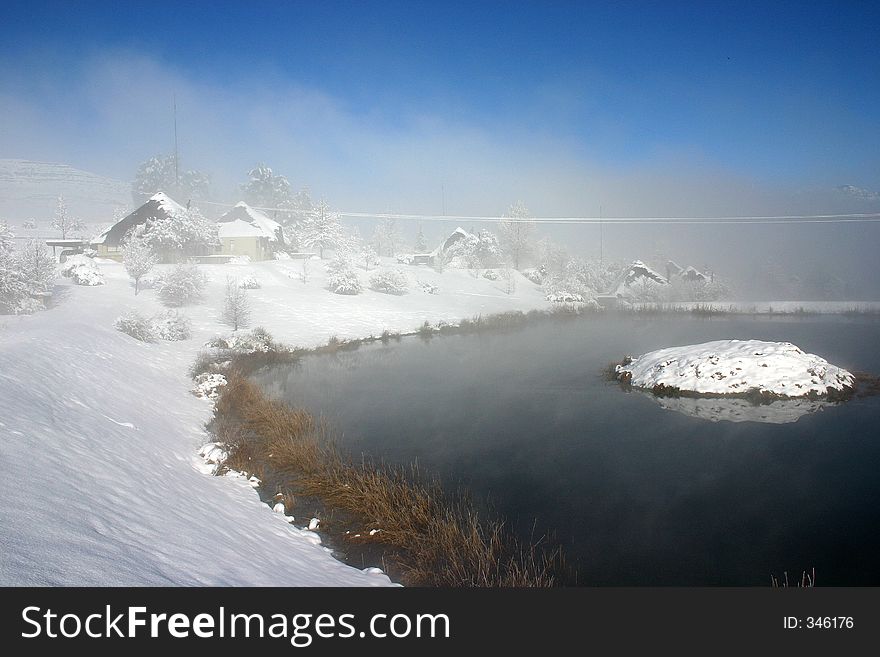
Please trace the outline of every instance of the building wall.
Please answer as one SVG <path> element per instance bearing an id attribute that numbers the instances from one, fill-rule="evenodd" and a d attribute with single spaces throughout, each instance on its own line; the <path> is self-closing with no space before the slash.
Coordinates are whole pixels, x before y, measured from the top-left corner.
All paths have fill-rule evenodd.
<path id="1" fill-rule="evenodd" d="M 96 249 L 97 251 L 97 256 L 101 258 L 111 259 L 122 262 L 122 251 L 121 247 L 115 246 L 108 246 L 104 244 L 99 244 Z"/>
<path id="2" fill-rule="evenodd" d="M 225 237 L 221 238 L 221 248 L 219 253 L 223 255 L 238 256 L 247 256 L 253 261 L 265 260 L 271 258 L 271 252 L 267 238 L 247 236 L 249 237 Z"/>

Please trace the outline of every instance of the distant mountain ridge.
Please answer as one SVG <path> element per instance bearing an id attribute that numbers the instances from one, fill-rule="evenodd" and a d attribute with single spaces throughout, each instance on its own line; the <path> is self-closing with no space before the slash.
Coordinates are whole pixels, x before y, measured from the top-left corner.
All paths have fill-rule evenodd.
<path id="1" fill-rule="evenodd" d="M 110 223 L 117 209 L 131 207 L 131 187 L 129 183 L 81 170 L 65 164 L 16 159 L 0 159 L 0 217 L 14 224 L 33 217 L 40 226 L 50 221 L 55 211 L 58 196 L 63 195 L 72 215 L 90 223 Z"/>

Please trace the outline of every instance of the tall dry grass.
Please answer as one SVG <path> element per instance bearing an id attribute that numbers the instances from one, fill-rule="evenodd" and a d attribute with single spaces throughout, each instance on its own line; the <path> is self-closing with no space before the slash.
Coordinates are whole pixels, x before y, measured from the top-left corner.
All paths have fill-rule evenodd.
<path id="1" fill-rule="evenodd" d="M 290 494 L 318 498 L 330 509 L 343 511 L 360 525 L 360 540 L 378 543 L 387 549 L 386 563 L 407 585 L 457 587 L 480 586 L 520 587 L 525 586 L 553 586 L 562 563 L 559 551 L 546 551 L 540 544 L 522 545 L 500 521 L 483 518 L 466 498 L 447 495 L 436 481 L 428 481 L 414 468 L 409 469 L 364 462 L 356 463 L 339 453 L 326 427 L 309 414 L 268 398 L 242 374 L 232 371 L 217 403 L 216 432 L 229 446 L 228 467 L 255 474 L 262 480 L 269 476 L 278 488 Z"/>

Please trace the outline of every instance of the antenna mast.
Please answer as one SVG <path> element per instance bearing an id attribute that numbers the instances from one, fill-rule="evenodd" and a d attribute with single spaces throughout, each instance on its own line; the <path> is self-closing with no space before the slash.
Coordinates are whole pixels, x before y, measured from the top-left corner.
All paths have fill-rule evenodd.
<path id="1" fill-rule="evenodd" d="M 179 190 L 180 186 L 179 169 L 178 135 L 177 128 L 176 99 L 176 94 L 173 94 L 173 116 L 174 138 L 174 156 L 175 182 L 176 188 L 175 193 Z"/>

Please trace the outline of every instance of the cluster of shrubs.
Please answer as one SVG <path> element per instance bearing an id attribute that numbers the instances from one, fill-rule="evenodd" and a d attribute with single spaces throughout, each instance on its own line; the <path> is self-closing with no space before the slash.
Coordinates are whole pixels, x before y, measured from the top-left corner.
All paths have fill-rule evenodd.
<path id="1" fill-rule="evenodd" d="M 275 341 L 271 334 L 264 327 L 256 327 L 249 332 L 245 333 L 238 333 L 228 337 L 216 337 L 210 340 L 206 346 L 217 349 L 233 351 L 239 353 L 250 353 L 280 351 L 286 350 L 285 346 Z"/>
<path id="2" fill-rule="evenodd" d="M 248 274 L 250 275 L 245 276 L 239 280 L 239 286 L 243 289 L 261 289 L 261 284 L 259 280 L 252 274 Z"/>
<path id="3" fill-rule="evenodd" d="M 173 310 L 168 310 L 148 318 L 135 311 L 130 311 L 115 320 L 114 327 L 118 330 L 138 340 L 145 342 L 154 342 L 158 340 L 177 341 L 189 339 L 191 335 L 191 322 L 188 317 Z"/>

